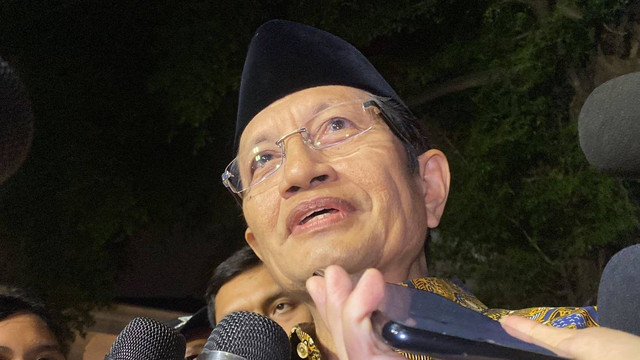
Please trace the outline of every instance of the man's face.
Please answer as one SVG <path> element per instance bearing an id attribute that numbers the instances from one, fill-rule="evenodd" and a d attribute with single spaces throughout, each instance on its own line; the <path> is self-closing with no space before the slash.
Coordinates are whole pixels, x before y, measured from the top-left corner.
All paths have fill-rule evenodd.
<path id="1" fill-rule="evenodd" d="M 377 118 L 373 127 L 369 131 L 333 148 L 314 150 L 304 144 L 300 135 L 293 135 L 285 141 L 285 158 L 282 167 L 268 179 L 245 192 L 243 200 L 243 212 L 248 225 L 246 240 L 271 271 L 279 283 L 291 291 L 304 291 L 304 283 L 315 271 L 333 264 L 342 265 L 349 273 L 358 273 L 370 267 L 380 268 L 388 281 L 402 281 L 415 274 L 414 267 L 421 255 L 428 226 L 436 226 L 448 193 L 448 169 L 444 155 L 438 151 L 421 155 L 419 173 L 412 174 L 408 171 L 405 149 L 381 118 Z M 263 142 L 274 141 L 283 135 L 299 128 L 325 104 L 333 104 L 355 100 L 367 101 L 371 98 L 362 90 L 341 86 L 322 86 L 296 92 L 275 102 L 256 115 L 244 130 L 239 147 L 239 154 L 248 153 Z M 439 164 L 439 172 L 446 167 L 446 175 L 431 181 L 427 172 L 429 162 L 434 156 Z M 433 202 L 430 197 L 440 197 L 437 212 L 431 215 L 429 202 Z M 438 187 L 437 191 L 430 190 L 427 181 Z"/>
<path id="2" fill-rule="evenodd" d="M 307 307 L 300 302 L 285 295 L 282 289 L 272 278 L 265 266 L 261 264 L 239 274 L 223 285 L 219 290 L 215 299 L 215 318 L 217 323 L 230 313 L 238 311 L 246 311 L 258 313 L 268 317 L 276 322 L 288 333 L 297 324 L 313 321 Z"/>
<path id="3" fill-rule="evenodd" d="M 17 313 L 0 321 L 0 360 L 22 359 L 27 360 L 64 360 L 65 358 L 59 349 L 59 345 L 55 337 L 41 318 L 36 315 L 29 313 Z"/>

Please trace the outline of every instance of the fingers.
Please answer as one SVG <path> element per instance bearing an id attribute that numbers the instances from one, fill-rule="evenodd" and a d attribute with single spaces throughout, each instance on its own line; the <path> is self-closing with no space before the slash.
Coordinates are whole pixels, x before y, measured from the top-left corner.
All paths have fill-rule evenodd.
<path id="1" fill-rule="evenodd" d="M 306 285 L 307 290 L 315 304 L 318 311 L 323 319 L 325 318 L 325 313 L 324 309 L 325 305 L 325 293 L 326 295 L 325 278 L 318 276 L 313 276 L 307 280 Z"/>
<path id="2" fill-rule="evenodd" d="M 549 326 L 543 325 L 537 322 L 524 317 L 516 316 L 506 316 L 500 320 L 501 324 L 507 333 L 519 339 L 548 349 L 561 356 L 566 356 L 570 355 L 558 347 L 557 345 L 571 337 L 571 333 L 564 332 L 560 329 Z"/>
<path id="3" fill-rule="evenodd" d="M 524 341 L 532 343 L 546 348 L 561 356 L 573 359 L 584 360 L 599 360 L 640 359 L 640 337 L 621 331 L 599 327 L 578 330 L 574 329 L 563 329 L 550 327 L 519 316 L 507 316 L 500 321 L 504 329 L 511 335 Z"/>
<path id="4" fill-rule="evenodd" d="M 340 266 L 328 266 L 324 272 L 324 277 L 318 276 L 314 276 L 307 280 L 306 287 L 314 302 L 317 310 L 328 330 L 333 341 L 333 350 L 340 359 L 348 359 L 344 343 L 342 324 L 342 311 L 344 303 L 350 294 L 353 288 L 352 282 L 348 274 Z"/>
<path id="5" fill-rule="evenodd" d="M 509 334 L 522 340 L 542 346 L 555 346 L 570 335 L 563 332 L 556 328 L 550 326 L 546 326 L 527 318 L 518 316 L 506 316 L 500 320 L 503 327 Z"/>
<path id="6" fill-rule="evenodd" d="M 352 280 L 343 268 L 339 266 L 329 266 L 325 271 L 326 290 L 325 309 L 326 314 L 325 319 L 334 340 L 337 352 L 342 358 L 347 359 L 347 353 L 343 335 L 343 323 L 342 319 L 345 303 L 353 289 Z"/>
<path id="7" fill-rule="evenodd" d="M 343 333 L 345 340 L 346 348 L 350 358 L 369 358 L 374 355 L 386 353 L 395 357 L 397 354 L 389 347 L 385 344 L 375 335 L 370 318 L 372 313 L 378 306 L 384 297 L 384 280 L 382 275 L 378 270 L 370 269 L 363 274 L 351 295 L 345 303 L 342 317 L 343 325 Z"/>
<path id="8" fill-rule="evenodd" d="M 352 278 L 339 266 L 330 266 L 325 269 L 324 278 L 315 276 L 307 281 L 307 288 L 324 323 L 328 328 L 333 340 L 333 348 L 338 357 L 343 360 L 350 359 L 403 359 L 398 354 L 376 337 L 373 331 L 370 316 L 384 297 L 384 280 L 381 273 L 377 270 L 371 269 L 364 273 L 354 288 Z"/>
<path id="9" fill-rule="evenodd" d="M 369 318 L 372 312 L 377 309 L 378 306 L 384 297 L 384 287 L 385 283 L 382 274 L 377 269 L 368 269 L 363 274 L 345 305 L 349 308 L 353 308 L 354 311 L 344 315 L 345 317 L 358 322 Z"/>

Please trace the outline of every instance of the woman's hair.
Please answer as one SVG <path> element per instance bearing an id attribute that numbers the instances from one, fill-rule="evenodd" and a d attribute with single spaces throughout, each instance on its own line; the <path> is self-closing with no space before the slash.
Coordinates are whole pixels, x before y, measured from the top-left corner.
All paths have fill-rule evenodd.
<path id="1" fill-rule="evenodd" d="M 60 314 L 47 308 L 45 304 L 37 298 L 26 295 L 23 291 L 14 289 L 0 292 L 0 322 L 11 316 L 18 313 L 29 313 L 38 316 L 46 325 L 58 342 L 61 352 L 67 356 L 70 344 L 74 337 L 73 334 Z"/>

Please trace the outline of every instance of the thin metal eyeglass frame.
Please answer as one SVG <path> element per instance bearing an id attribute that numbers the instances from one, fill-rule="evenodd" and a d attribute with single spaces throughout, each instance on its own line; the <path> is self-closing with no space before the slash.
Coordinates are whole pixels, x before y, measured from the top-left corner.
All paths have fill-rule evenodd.
<path id="1" fill-rule="evenodd" d="M 280 163 L 274 167 L 274 169 L 267 173 L 258 181 L 241 190 L 236 189 L 231 182 L 230 178 L 235 177 L 228 169 L 232 166 L 236 165 L 238 157 L 234 158 L 225 169 L 221 177 L 224 185 L 234 194 L 241 198 L 243 197 L 242 193 L 255 186 L 261 183 L 265 180 L 273 175 L 283 165 L 286 154 L 284 147 L 284 140 L 291 136 L 299 133 L 303 139 L 303 142 L 310 148 L 314 150 L 318 150 L 332 147 L 349 141 L 365 133 L 371 129 L 375 123 L 371 123 L 373 124 L 361 132 L 353 136 L 338 142 L 330 144 L 326 146 L 316 147 L 311 140 L 309 132 L 305 126 L 292 131 L 280 137 L 275 143 L 280 149 L 281 151 Z M 387 118 L 376 100 L 367 100 L 362 103 L 363 110 L 366 110 L 371 107 L 377 108 L 381 112 L 384 123 L 387 123 Z M 341 104 L 336 104 L 336 106 L 343 105 Z"/>

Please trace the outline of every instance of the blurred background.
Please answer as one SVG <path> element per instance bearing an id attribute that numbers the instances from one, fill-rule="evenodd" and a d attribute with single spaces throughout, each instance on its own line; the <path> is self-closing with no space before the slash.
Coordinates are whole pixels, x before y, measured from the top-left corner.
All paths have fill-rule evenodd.
<path id="1" fill-rule="evenodd" d="M 367 56 L 425 123 L 434 144 L 448 155 L 452 170 L 452 189 L 442 225 L 431 236 L 429 264 L 431 275 L 461 278 L 488 306 L 519 308 L 535 305 L 594 305 L 600 273 L 610 256 L 627 245 L 639 242 L 640 187 L 637 182 L 618 180 L 590 169 L 578 145 L 577 116 L 587 95 L 598 85 L 611 78 L 640 69 L 640 3 L 634 0 L 434 0 L 216 1 L 0 0 L 0 55 L 18 72 L 30 95 L 35 115 L 35 135 L 30 155 L 19 171 L 0 187 L 0 285 L 27 287 L 63 311 L 76 331 L 117 333 L 131 318 L 146 310 L 166 319 L 199 309 L 210 271 L 243 243 L 244 223 L 240 209 L 220 181 L 220 175 L 231 158 L 239 80 L 247 47 L 256 27 L 273 17 L 297 21 L 327 30 L 353 43 Z M 104 325 L 123 315 L 118 324 Z"/>

